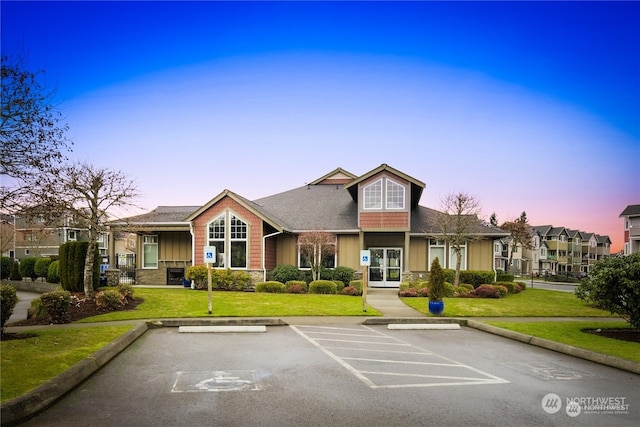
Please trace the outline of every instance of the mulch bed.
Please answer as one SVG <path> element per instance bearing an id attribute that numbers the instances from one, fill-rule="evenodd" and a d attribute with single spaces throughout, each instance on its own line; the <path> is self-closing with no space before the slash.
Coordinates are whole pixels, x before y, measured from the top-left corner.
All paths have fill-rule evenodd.
<path id="1" fill-rule="evenodd" d="M 98 307 L 95 301 L 85 298 L 84 293 L 72 293 L 72 303 L 69 308 L 68 313 L 69 319 L 69 323 L 89 317 L 114 311 L 132 310 L 144 300 L 141 299 L 135 299 L 127 303 L 127 305 L 121 307 L 116 310 L 110 310 Z M 52 324 L 48 316 L 34 318 L 33 317 L 8 324 L 4 326 L 23 326 L 46 325 Z M 34 336 L 26 333 L 4 333 L 1 340 L 22 339 Z"/>
<path id="2" fill-rule="evenodd" d="M 623 328 L 619 329 L 611 328 L 607 328 L 603 329 L 586 329 L 582 331 L 600 336 L 631 342 L 640 343 L 640 329 Z"/>

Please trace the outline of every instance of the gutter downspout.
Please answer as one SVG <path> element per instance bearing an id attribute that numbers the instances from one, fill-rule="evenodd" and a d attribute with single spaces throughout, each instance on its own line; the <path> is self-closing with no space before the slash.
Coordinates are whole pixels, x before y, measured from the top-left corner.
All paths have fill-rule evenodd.
<path id="1" fill-rule="evenodd" d="M 263 281 L 266 281 L 267 272 L 266 269 L 266 239 L 277 235 L 283 233 L 282 231 L 278 231 L 273 233 L 263 236 L 262 245 L 262 259 L 263 277 Z"/>

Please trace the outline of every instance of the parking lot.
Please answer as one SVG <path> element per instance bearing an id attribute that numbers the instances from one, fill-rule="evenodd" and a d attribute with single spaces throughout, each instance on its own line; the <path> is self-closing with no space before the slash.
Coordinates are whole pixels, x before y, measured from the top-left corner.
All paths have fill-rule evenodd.
<path id="1" fill-rule="evenodd" d="M 640 376 L 464 327 L 460 330 L 390 330 L 384 325 L 319 325 L 308 325 L 268 327 L 264 333 L 180 333 L 177 328 L 162 328 L 149 331 L 97 373 L 51 408 L 24 424 L 28 426 L 110 426 L 114 425 L 161 426 L 205 425 L 224 426 L 374 426 L 383 425 L 408 426 L 441 424 L 454 426 L 533 425 L 627 426 L 640 424 Z M 611 398 L 624 398 L 626 403 L 612 411 L 596 410 L 575 410 L 572 403 L 577 398 Z"/>

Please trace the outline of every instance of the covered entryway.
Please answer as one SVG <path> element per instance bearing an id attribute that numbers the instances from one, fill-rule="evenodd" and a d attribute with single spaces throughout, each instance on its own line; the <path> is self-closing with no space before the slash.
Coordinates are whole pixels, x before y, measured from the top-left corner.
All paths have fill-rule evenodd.
<path id="1" fill-rule="evenodd" d="M 371 287 L 399 287 L 402 277 L 402 261 L 403 257 L 401 248 L 370 248 L 371 258 L 371 263 L 369 267 L 368 284 Z"/>

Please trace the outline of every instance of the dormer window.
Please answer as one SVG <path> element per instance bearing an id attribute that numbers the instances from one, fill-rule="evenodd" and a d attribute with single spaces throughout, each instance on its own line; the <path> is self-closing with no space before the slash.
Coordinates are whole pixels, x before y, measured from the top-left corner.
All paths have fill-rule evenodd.
<path id="1" fill-rule="evenodd" d="M 364 188 L 364 199 L 363 203 L 364 209 L 382 209 L 382 180 L 380 179 L 369 185 Z"/>
<path id="2" fill-rule="evenodd" d="M 386 179 L 386 209 L 404 209 L 405 205 L 405 187 L 401 185 L 396 183 L 389 179 Z"/>
<path id="3" fill-rule="evenodd" d="M 392 210 L 405 208 L 405 186 L 397 183 L 387 178 L 380 179 L 364 187 L 363 192 L 363 208 L 366 210 L 379 210 L 383 209 L 383 199 L 384 201 L 384 208 Z"/>

